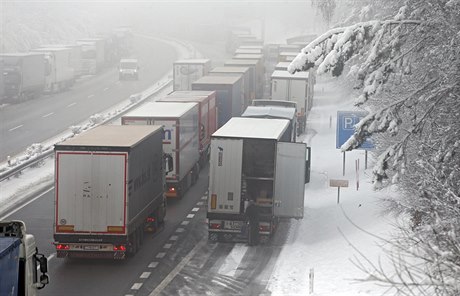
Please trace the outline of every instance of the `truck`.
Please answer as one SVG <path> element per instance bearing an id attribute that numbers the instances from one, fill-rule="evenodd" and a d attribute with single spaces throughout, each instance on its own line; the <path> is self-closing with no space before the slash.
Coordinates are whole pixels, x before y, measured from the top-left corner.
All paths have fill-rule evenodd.
<path id="1" fill-rule="evenodd" d="M 193 82 L 204 76 L 206 76 L 211 68 L 211 59 L 184 59 L 173 62 L 173 82 L 174 80 L 173 89 L 174 91 L 187 90 L 192 90 L 191 86 Z"/>
<path id="2" fill-rule="evenodd" d="M 233 118 L 213 134 L 211 140 L 211 150 L 207 212 L 208 226 L 208 238 L 212 241 L 247 241 L 244 231 L 246 222 L 245 209 L 250 200 L 254 201 L 259 210 L 259 232 L 262 242 L 268 241 L 273 234 L 280 220 L 284 218 L 303 218 L 304 210 L 304 193 L 305 187 L 306 145 L 302 143 L 292 143 L 288 129 L 290 120 L 283 119 L 247 118 Z"/>
<path id="3" fill-rule="evenodd" d="M 74 44 L 45 44 L 40 46 L 40 48 L 68 48 L 71 50 L 70 59 L 70 64 L 71 66 L 74 70 L 74 75 L 76 79 L 82 75 L 82 45 Z"/>
<path id="4" fill-rule="evenodd" d="M 26 232 L 26 227 L 24 221 L 14 220 L 9 221 L 0 221 L 0 295 L 9 296 L 17 295 L 26 296 L 36 296 L 38 291 L 46 286 L 49 282 L 49 278 L 47 274 L 47 258 L 38 252 L 34 236 Z"/>
<path id="5" fill-rule="evenodd" d="M 306 128 L 307 112 L 311 109 L 313 96 L 311 89 L 311 81 L 309 78 L 309 72 L 297 72 L 291 75 L 288 71 L 275 70 L 271 76 L 271 100 L 284 100 L 296 102 L 297 106 L 298 135 L 304 132 Z"/>
<path id="6" fill-rule="evenodd" d="M 4 62 L 3 79 L 4 77 L 4 97 L 6 101 L 12 102 L 23 101 L 35 98 L 39 96 L 43 93 L 45 86 L 45 61 L 43 53 L 7 53 L 5 54 L 0 54 L 0 58 L 2 58 Z"/>
<path id="7" fill-rule="evenodd" d="M 253 72 L 251 80 L 255 82 L 255 95 L 253 99 L 263 99 L 264 80 L 264 75 L 265 77 L 264 66 L 261 60 L 257 59 L 231 59 L 224 62 L 224 67 L 249 67 L 253 69 L 252 72 Z"/>
<path id="8" fill-rule="evenodd" d="M 203 76 L 203 77 L 192 83 L 192 90 L 212 90 L 216 91 L 218 115 L 218 128 L 222 127 L 232 116 L 239 116 L 242 114 L 244 105 L 244 92 L 242 86 L 242 78 L 235 76 Z"/>
<path id="9" fill-rule="evenodd" d="M 88 38 L 84 39 L 80 39 L 75 42 L 82 46 L 82 73 L 86 75 L 92 75 L 97 73 L 101 71 L 101 70 L 105 65 L 105 40 L 102 38 Z"/>
<path id="10" fill-rule="evenodd" d="M 199 127 L 199 151 L 200 153 L 199 164 L 201 168 L 207 165 L 209 160 L 210 140 L 211 136 L 217 129 L 217 114 L 216 91 L 174 91 L 166 96 L 157 100 L 157 102 L 187 102 L 198 103 L 199 107 L 198 121 Z"/>
<path id="11" fill-rule="evenodd" d="M 252 101 L 255 97 L 255 81 L 250 78 L 252 78 L 251 73 L 252 68 L 248 67 L 214 67 L 209 73 L 210 76 L 242 76 L 242 82 L 244 93 L 244 100 L 243 109 L 250 105 Z"/>
<path id="12" fill-rule="evenodd" d="M 119 80 L 131 79 L 138 80 L 139 78 L 139 71 L 138 60 L 136 59 L 130 58 L 132 59 L 122 59 L 120 60 L 118 68 L 119 72 Z"/>
<path id="13" fill-rule="evenodd" d="M 49 47 L 51 48 L 42 48 L 32 49 L 31 52 L 43 53 L 45 61 L 45 85 L 44 92 L 51 93 L 55 93 L 60 92 L 71 87 L 75 82 L 75 77 L 74 70 L 71 64 L 71 56 L 72 52 L 71 48 Z"/>
<path id="14" fill-rule="evenodd" d="M 122 125 L 160 125 L 164 127 L 164 132 L 162 141 L 163 149 L 167 159 L 168 166 L 170 169 L 166 176 L 166 183 L 165 194 L 167 198 L 176 198 L 181 199 L 190 187 L 195 184 L 198 179 L 200 170 L 199 163 L 200 152 L 199 151 L 199 129 L 198 125 L 199 111 L 199 105 L 196 103 L 180 103 L 150 102 L 144 104 L 122 116 L 121 121 Z"/>
<path id="15" fill-rule="evenodd" d="M 57 258 L 89 258 L 124 259 L 128 256 L 133 256 L 139 249 L 143 241 L 145 231 L 155 232 L 163 223 L 166 212 L 165 183 L 165 173 L 169 170 L 162 146 L 163 128 L 160 126 L 137 126 L 103 125 L 92 129 L 55 145 L 55 201 L 54 242 Z"/>

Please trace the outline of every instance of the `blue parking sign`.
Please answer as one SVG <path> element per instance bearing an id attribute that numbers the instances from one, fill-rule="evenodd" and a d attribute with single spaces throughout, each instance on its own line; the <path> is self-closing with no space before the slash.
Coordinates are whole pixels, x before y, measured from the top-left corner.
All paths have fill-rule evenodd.
<path id="1" fill-rule="evenodd" d="M 368 115 L 368 112 L 362 111 L 337 111 L 337 118 L 336 141 L 336 148 L 338 149 L 354 134 L 355 130 L 355 125 L 363 118 Z M 362 149 L 366 150 L 373 149 L 374 145 L 370 139 L 366 139 L 361 145 L 358 149 Z"/>

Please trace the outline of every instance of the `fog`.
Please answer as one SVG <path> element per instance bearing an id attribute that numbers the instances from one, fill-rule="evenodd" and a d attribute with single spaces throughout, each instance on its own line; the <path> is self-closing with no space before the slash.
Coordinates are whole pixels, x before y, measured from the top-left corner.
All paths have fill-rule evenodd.
<path id="1" fill-rule="evenodd" d="M 42 44 L 53 43 L 71 42 L 79 38 L 90 37 L 99 34 L 107 34 L 113 28 L 119 26 L 131 26 L 135 32 L 146 32 L 180 38 L 185 38 L 208 42 L 225 38 L 229 28 L 234 26 L 251 28 L 253 34 L 260 38 L 264 37 L 266 43 L 284 43 L 286 38 L 300 34 L 316 33 L 323 30 L 320 19 L 311 6 L 310 1 L 242 1 L 237 0 L 229 1 L 193 1 L 178 0 L 174 1 L 9 1 L 0 3 L 1 19 L 0 31 L 2 39 L 0 51 L 5 52 L 27 51 Z"/>

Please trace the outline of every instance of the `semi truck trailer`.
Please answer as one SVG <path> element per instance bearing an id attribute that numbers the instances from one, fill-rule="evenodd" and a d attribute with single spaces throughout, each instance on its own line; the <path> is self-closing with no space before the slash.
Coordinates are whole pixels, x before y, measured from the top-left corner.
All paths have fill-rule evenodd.
<path id="1" fill-rule="evenodd" d="M 57 257 L 124 259 L 128 255 L 134 255 L 139 249 L 144 237 L 144 231 L 156 231 L 163 222 L 166 213 L 165 184 L 165 174 L 167 170 L 162 144 L 163 130 L 162 126 L 124 126 L 109 125 L 100 126 L 55 145 L 55 203 L 54 244 L 56 248 Z"/>
<path id="2" fill-rule="evenodd" d="M 173 67 L 173 82 L 174 80 L 173 89 L 174 91 L 191 90 L 192 83 L 202 77 L 207 75 L 211 68 L 211 59 L 185 59 L 183 60 L 179 60 L 174 62 Z"/>
<path id="3" fill-rule="evenodd" d="M 247 241 L 243 229 L 246 222 L 245 209 L 250 200 L 254 200 L 259 212 L 259 232 L 262 242 L 268 240 L 274 232 L 281 218 L 303 218 L 304 204 L 306 145 L 302 143 L 292 143 L 289 131 L 289 120 L 281 119 L 251 118 L 233 118 L 222 127 L 214 133 L 211 139 L 211 149 L 207 215 L 209 239 L 213 241 Z"/>

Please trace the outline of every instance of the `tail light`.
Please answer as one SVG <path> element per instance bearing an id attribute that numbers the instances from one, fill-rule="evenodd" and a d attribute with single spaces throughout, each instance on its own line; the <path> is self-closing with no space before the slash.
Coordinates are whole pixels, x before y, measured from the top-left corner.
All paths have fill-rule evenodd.
<path id="1" fill-rule="evenodd" d="M 221 229 L 221 224 L 219 223 L 210 223 L 209 226 L 210 229 Z"/>
<path id="2" fill-rule="evenodd" d="M 149 222 L 155 222 L 155 218 L 153 217 L 147 217 L 146 221 Z"/>
<path id="3" fill-rule="evenodd" d="M 70 246 L 68 245 L 62 244 L 58 244 L 57 246 L 56 244 L 56 249 L 59 250 L 69 250 L 70 248 Z"/>
<path id="4" fill-rule="evenodd" d="M 113 248 L 114 251 L 126 251 L 126 247 L 123 245 L 117 245 L 119 246 L 114 245 Z"/>
<path id="5" fill-rule="evenodd" d="M 168 191 L 169 189 L 169 192 L 173 193 L 177 191 L 176 190 L 175 187 L 169 187 Z"/>
<path id="6" fill-rule="evenodd" d="M 259 227 L 259 231 L 262 232 L 269 232 L 270 230 L 270 226 L 268 225 L 260 225 Z"/>

